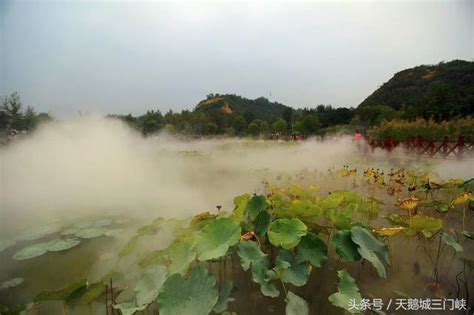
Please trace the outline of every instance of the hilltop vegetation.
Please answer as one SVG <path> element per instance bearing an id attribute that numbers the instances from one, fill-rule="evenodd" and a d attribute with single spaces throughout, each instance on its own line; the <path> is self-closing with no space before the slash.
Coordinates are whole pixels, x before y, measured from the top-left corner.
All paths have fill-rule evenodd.
<path id="1" fill-rule="evenodd" d="M 359 106 L 361 110 L 368 107 L 383 105 L 401 113 L 402 118 L 412 119 L 416 117 L 433 118 L 438 121 L 461 117 L 474 114 L 474 62 L 455 60 L 450 62 L 433 65 L 423 65 L 401 71 L 395 74 L 392 78 L 364 100 Z"/>
<path id="2" fill-rule="evenodd" d="M 285 111 L 291 110 L 291 107 L 282 104 L 277 102 L 271 102 L 266 98 L 262 97 L 252 100 L 233 94 L 218 95 L 220 94 L 208 94 L 206 100 L 200 101 L 193 111 L 197 112 L 207 112 L 215 110 L 219 110 L 229 114 L 240 114 L 250 121 L 254 118 L 258 118 L 267 121 L 274 121 L 281 117 Z"/>

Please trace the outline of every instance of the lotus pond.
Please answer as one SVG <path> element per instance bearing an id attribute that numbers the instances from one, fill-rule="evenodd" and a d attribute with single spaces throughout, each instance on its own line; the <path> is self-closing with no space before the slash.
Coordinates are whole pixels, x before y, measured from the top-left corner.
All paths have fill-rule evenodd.
<path id="1" fill-rule="evenodd" d="M 225 206 L 208 205 L 210 210 L 188 217 L 152 217 L 144 219 L 132 215 L 99 215 L 57 220 L 43 226 L 27 228 L 22 232 L 6 233 L 0 243 L 0 314 L 289 314 L 398 313 L 394 306 L 386 309 L 389 300 L 425 298 L 464 301 L 466 310 L 473 307 L 474 281 L 474 245 L 473 196 L 474 180 L 470 178 L 442 178 L 426 164 L 401 163 L 396 167 L 377 160 L 361 160 L 355 164 L 338 166 L 323 170 L 303 170 L 292 172 L 279 172 L 264 170 L 253 172 L 260 182 L 254 190 L 222 201 Z M 362 310 L 351 307 L 351 302 L 360 305 L 364 300 L 386 302 L 381 310 Z M 186 158 L 200 159 L 199 154 L 184 154 Z"/>

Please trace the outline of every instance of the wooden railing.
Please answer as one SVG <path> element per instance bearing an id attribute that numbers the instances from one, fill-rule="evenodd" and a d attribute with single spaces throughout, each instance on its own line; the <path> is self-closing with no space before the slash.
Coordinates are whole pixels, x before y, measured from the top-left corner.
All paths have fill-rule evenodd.
<path id="1" fill-rule="evenodd" d="M 443 141 L 438 141 L 424 140 L 423 138 L 419 137 L 410 140 L 398 141 L 389 138 L 382 140 L 375 140 L 366 138 L 366 141 L 372 150 L 373 151 L 377 148 L 385 150 L 389 152 L 399 148 L 406 154 L 418 156 L 425 156 L 433 158 L 443 158 L 450 159 L 448 158 L 463 159 L 474 159 L 474 143 L 465 140 L 465 137 L 461 136 L 455 141 L 450 141 L 448 137 L 445 137 Z"/>

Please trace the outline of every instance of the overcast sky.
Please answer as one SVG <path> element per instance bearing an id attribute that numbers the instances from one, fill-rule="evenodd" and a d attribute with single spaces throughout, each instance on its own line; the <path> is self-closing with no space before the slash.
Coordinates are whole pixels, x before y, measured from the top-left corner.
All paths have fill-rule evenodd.
<path id="1" fill-rule="evenodd" d="M 235 93 L 251 98 L 262 96 L 295 107 L 312 107 L 322 103 L 337 106 L 355 106 L 398 71 L 421 64 L 433 64 L 454 59 L 472 60 L 474 49 L 474 1 L 417 1 L 273 2 L 191 2 L 177 1 L 173 3 L 136 1 L 78 1 L 48 2 L 0 1 L 0 94 L 5 95 L 18 90 L 24 103 L 32 105 L 39 111 L 48 111 L 56 115 L 66 115 L 79 110 L 102 113 L 142 113 L 148 109 L 172 110 L 190 109 L 209 93 Z"/>

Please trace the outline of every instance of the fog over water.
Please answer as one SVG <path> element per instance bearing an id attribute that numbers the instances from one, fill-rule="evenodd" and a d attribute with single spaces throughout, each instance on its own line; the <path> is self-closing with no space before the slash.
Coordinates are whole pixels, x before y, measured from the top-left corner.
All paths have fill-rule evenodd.
<path id="1" fill-rule="evenodd" d="M 207 210 L 214 210 L 217 204 L 230 211 L 233 197 L 242 193 L 264 193 L 261 181 L 271 174 L 309 170 L 325 171 L 331 167 L 339 168 L 345 163 L 358 168 L 363 155 L 347 136 L 324 142 L 315 140 L 293 143 L 257 140 L 231 139 L 185 140 L 162 134 L 157 136 L 145 138 L 118 120 L 95 117 L 84 117 L 78 119 L 46 124 L 32 134 L 19 139 L 14 144 L 0 149 L 0 157 L 2 165 L 2 211 L 4 230 L 47 222 L 53 219 L 73 219 L 78 216 L 127 213 L 139 217 L 180 217 L 192 215 Z M 446 178 L 456 177 L 467 178 L 474 177 L 471 162 L 428 160 L 435 171 Z M 377 164 L 389 166 L 385 153 L 376 152 L 374 156 Z M 399 160 L 391 158 L 395 164 Z"/>

